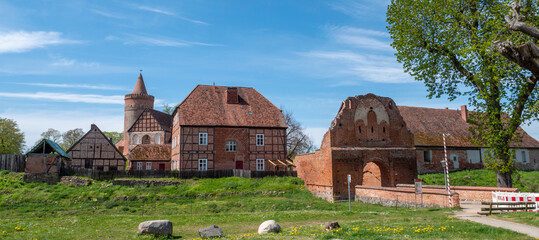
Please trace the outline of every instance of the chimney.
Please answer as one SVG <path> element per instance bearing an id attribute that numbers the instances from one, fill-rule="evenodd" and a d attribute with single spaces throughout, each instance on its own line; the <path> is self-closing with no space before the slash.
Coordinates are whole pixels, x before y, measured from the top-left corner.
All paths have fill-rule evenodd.
<path id="1" fill-rule="evenodd" d="M 233 88 L 229 87 L 228 89 L 227 87 L 227 103 L 230 104 L 238 104 L 239 102 L 239 98 L 237 88 Z"/>
<path id="2" fill-rule="evenodd" d="M 461 108 L 460 113 L 462 118 L 466 123 L 467 121 L 468 116 L 467 112 L 467 108 L 466 105 L 462 105 Z"/>

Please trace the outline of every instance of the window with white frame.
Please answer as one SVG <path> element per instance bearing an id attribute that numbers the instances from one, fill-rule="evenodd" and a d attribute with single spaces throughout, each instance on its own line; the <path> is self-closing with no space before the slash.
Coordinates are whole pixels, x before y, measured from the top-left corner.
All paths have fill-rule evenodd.
<path id="1" fill-rule="evenodd" d="M 198 171 L 207 171 L 207 159 L 199 159 L 198 162 Z"/>
<path id="2" fill-rule="evenodd" d="M 133 138 L 133 144 L 138 144 L 138 135 L 134 135 Z"/>
<path id="3" fill-rule="evenodd" d="M 143 166 L 142 162 L 137 162 L 137 170 L 142 170 Z"/>
<path id="4" fill-rule="evenodd" d="M 256 146 L 264 146 L 264 134 L 256 134 Z"/>
<path id="5" fill-rule="evenodd" d="M 236 152 L 237 148 L 237 145 L 235 141 L 227 141 L 226 144 L 226 152 Z"/>
<path id="6" fill-rule="evenodd" d="M 175 148 L 176 144 L 176 140 L 175 136 L 172 140 L 172 148 Z"/>
<path id="7" fill-rule="evenodd" d="M 151 170 L 152 168 L 152 163 L 150 162 L 146 162 L 146 170 Z"/>
<path id="8" fill-rule="evenodd" d="M 265 171 L 265 160 L 263 159 L 256 159 L 256 170 L 259 171 Z"/>
<path id="9" fill-rule="evenodd" d="M 207 145 L 208 143 L 208 133 L 199 133 L 199 145 Z"/>
<path id="10" fill-rule="evenodd" d="M 527 163 L 527 156 L 526 151 L 521 151 L 522 162 L 525 163 Z"/>
<path id="11" fill-rule="evenodd" d="M 154 137 L 154 143 L 156 144 L 160 144 L 160 135 L 158 134 L 157 133 Z"/>

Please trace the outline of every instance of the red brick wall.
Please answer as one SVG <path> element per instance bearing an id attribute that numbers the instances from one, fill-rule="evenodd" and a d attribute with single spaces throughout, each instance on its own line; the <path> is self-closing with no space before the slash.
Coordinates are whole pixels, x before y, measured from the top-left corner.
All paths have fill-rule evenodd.
<path id="1" fill-rule="evenodd" d="M 355 198 L 360 201 L 370 203 L 381 204 L 385 206 L 391 206 L 416 207 L 449 207 L 449 198 L 448 194 L 442 191 L 430 189 L 424 189 L 422 194 L 417 194 L 416 196 L 414 189 L 393 188 L 381 187 L 355 186 Z M 452 201 L 453 207 L 460 207 L 460 197 L 458 193 L 452 193 Z"/>
<path id="2" fill-rule="evenodd" d="M 170 171 L 171 169 L 171 162 L 169 161 L 151 161 L 152 167 L 151 165 L 151 170 L 160 170 L 159 167 L 160 164 L 164 164 L 165 166 L 165 171 Z M 142 170 L 147 170 L 146 167 L 146 165 L 148 161 L 138 161 L 134 160 L 136 161 L 131 161 L 130 170 L 137 170 L 137 164 L 138 162 L 142 162 Z"/>
<path id="3" fill-rule="evenodd" d="M 299 155 L 295 158 L 299 177 L 303 179 L 308 189 L 316 195 L 325 198 L 330 195 L 324 191 L 332 191 L 333 199 L 347 197 L 347 175 L 351 175 L 351 186 L 364 184 L 363 179 L 365 166 L 370 163 L 374 163 L 379 172 L 378 178 L 382 186 L 394 186 L 399 183 L 413 183 L 413 179 L 417 177 L 417 167 L 412 135 L 408 130 L 394 103 L 391 99 L 368 94 L 368 95 L 352 97 L 344 100 L 337 116 L 333 121 L 329 130 L 325 135 L 320 150 L 310 154 Z"/>
<path id="4" fill-rule="evenodd" d="M 519 192 L 518 188 L 509 188 L 487 187 L 465 186 L 451 186 L 451 191 L 459 194 L 461 201 L 492 201 L 492 191 L 507 192 Z M 423 189 L 430 189 L 439 191 L 443 191 L 445 188 L 445 186 L 437 185 L 422 185 Z M 400 189 L 414 189 L 414 185 L 410 184 L 400 184 L 396 186 Z"/>
<path id="5" fill-rule="evenodd" d="M 236 161 L 243 161 L 243 169 L 248 169 L 249 151 L 248 128 L 235 128 L 215 127 L 215 169 L 235 169 L 236 165 Z M 236 141 L 236 152 L 226 152 L 226 141 Z"/>

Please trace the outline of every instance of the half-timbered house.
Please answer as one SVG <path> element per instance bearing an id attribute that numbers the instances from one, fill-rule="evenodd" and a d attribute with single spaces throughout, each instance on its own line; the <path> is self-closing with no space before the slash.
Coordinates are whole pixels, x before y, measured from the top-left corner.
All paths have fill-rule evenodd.
<path id="1" fill-rule="evenodd" d="M 240 169 L 258 171 L 275 170 L 276 166 L 267 163 L 271 160 L 283 160 L 286 156 L 286 132 L 287 126 L 281 110 L 274 105 L 261 94 L 253 88 L 203 85 L 198 85 L 176 108 L 173 113 L 172 136 L 172 169 L 183 171 L 197 171 L 231 169 Z"/>
<path id="2" fill-rule="evenodd" d="M 136 170 L 171 170 L 170 162 L 171 158 L 171 134 L 172 116 L 168 114 L 148 108 L 147 107 L 140 115 L 128 131 L 127 135 L 130 140 L 129 143 L 129 152 L 128 156 L 129 162 L 129 169 Z"/>
<path id="3" fill-rule="evenodd" d="M 90 130 L 72 146 L 68 149 L 67 153 L 72 160 L 71 166 L 75 168 L 84 168 L 105 171 L 109 171 L 124 170 L 126 159 L 122 154 L 115 146 L 110 139 L 106 137 L 100 129 L 94 124 L 92 124 Z"/>

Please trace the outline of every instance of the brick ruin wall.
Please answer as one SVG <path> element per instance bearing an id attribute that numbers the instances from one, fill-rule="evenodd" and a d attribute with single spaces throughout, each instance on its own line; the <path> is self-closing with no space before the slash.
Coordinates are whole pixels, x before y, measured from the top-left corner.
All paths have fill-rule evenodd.
<path id="1" fill-rule="evenodd" d="M 380 204 L 384 206 L 415 207 L 449 207 L 449 197 L 447 193 L 442 191 L 430 189 L 424 189 L 422 194 L 415 194 L 415 189 L 399 188 L 389 187 L 391 188 L 381 187 L 357 186 L 355 188 L 355 199 L 362 202 L 374 204 Z M 460 198 L 458 193 L 452 193 L 451 197 L 453 207 L 460 207 Z"/>

